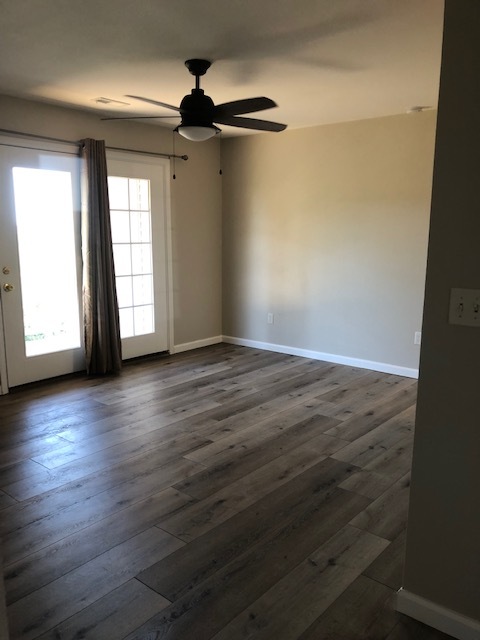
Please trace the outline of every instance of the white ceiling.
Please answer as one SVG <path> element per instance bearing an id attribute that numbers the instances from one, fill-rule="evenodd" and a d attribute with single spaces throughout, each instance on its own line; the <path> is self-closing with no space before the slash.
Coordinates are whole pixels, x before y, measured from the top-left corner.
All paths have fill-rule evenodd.
<path id="1" fill-rule="evenodd" d="M 437 106 L 444 0 L 201 0 L 0 0 L 0 93 L 97 111 L 99 116 L 164 115 L 172 112 L 127 98 L 125 94 L 141 95 L 177 106 L 195 84 L 183 63 L 187 58 L 206 58 L 214 63 L 200 85 L 215 103 L 256 96 L 270 96 L 280 106 L 253 116 L 288 123 L 289 129 L 403 113 L 413 106 Z M 126 105 L 103 105 L 95 102 L 99 96 L 130 103 Z M 222 127 L 227 135 L 250 133 L 241 129 Z M 154 121 L 164 126 L 176 126 L 178 119 Z"/>

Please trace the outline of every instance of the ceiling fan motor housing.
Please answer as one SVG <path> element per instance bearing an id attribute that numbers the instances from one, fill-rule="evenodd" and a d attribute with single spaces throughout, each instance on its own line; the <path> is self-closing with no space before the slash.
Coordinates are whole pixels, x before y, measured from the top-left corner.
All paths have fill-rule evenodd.
<path id="1" fill-rule="evenodd" d="M 203 89 L 192 89 L 191 94 L 185 96 L 182 100 L 180 106 L 180 111 L 182 118 L 181 126 L 190 126 L 213 127 L 212 123 L 214 111 L 214 105 L 213 101 L 209 96 L 205 95 Z"/>
<path id="2" fill-rule="evenodd" d="M 266 110 L 277 106 L 273 100 L 265 97 L 250 98 L 230 101 L 216 106 L 210 97 L 206 95 L 200 87 L 200 77 L 204 75 L 211 65 L 210 61 L 202 59 L 190 59 L 184 62 L 190 73 L 195 76 L 195 85 L 190 94 L 183 98 L 179 107 L 155 100 L 134 95 L 128 96 L 137 99 L 180 113 L 182 123 L 174 130 L 180 132 L 183 136 L 195 141 L 204 140 L 221 131 L 214 123 L 262 131 L 284 131 L 286 125 L 270 121 L 243 117 L 237 117 L 247 113 L 251 113 Z M 187 128 L 191 129 L 187 136 Z M 160 118 L 169 116 L 157 116 Z"/>

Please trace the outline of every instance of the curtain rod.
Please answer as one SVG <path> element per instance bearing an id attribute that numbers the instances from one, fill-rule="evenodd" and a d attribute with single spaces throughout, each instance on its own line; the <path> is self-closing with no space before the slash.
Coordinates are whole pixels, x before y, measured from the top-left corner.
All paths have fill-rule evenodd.
<path id="1" fill-rule="evenodd" d="M 18 136 L 28 137 L 41 140 L 80 146 L 81 141 L 73 141 L 64 139 L 17 131 L 0 128 L 0 133 Z M 130 152 L 135 153 L 159 157 L 181 159 L 185 161 L 188 160 L 188 155 L 181 155 L 162 153 L 154 152 L 118 147 L 106 146 L 106 149 L 110 150 Z"/>

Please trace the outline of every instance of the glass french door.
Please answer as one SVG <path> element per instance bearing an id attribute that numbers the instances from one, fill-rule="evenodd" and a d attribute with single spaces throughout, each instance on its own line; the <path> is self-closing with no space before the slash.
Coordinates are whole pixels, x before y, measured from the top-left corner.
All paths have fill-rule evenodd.
<path id="1" fill-rule="evenodd" d="M 123 360 L 143 355 L 162 352 L 169 350 L 169 338 L 168 253 L 168 194 L 169 162 L 162 159 L 108 151 L 107 159 L 110 211 L 117 294 L 119 309 Z"/>
<path id="2" fill-rule="evenodd" d="M 2 389 L 83 369 L 84 361 L 82 342 L 80 295 L 81 262 L 80 245 L 80 168 L 76 150 L 59 152 L 0 145 L 0 202 L 1 220 L 0 243 L 1 320 L 3 326 L 4 350 L 0 372 Z"/>
<path id="3" fill-rule="evenodd" d="M 2 139 L 0 152 L 0 392 L 5 393 L 11 387 L 84 369 L 81 287 L 80 190 L 80 163 L 77 147 L 47 150 L 21 147 L 14 140 L 10 146 Z M 169 350 L 171 341 L 169 241 L 169 164 L 167 160 L 109 151 L 108 159 L 112 236 L 120 317 L 123 359 Z"/>

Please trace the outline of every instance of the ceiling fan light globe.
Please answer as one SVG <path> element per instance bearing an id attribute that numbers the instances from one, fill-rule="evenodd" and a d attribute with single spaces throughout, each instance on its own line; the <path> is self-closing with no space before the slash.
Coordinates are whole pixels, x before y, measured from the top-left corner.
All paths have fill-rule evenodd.
<path id="1" fill-rule="evenodd" d="M 204 141 L 216 135 L 218 128 L 201 126 L 183 126 L 181 125 L 177 127 L 178 133 L 188 140 L 193 141 Z"/>

